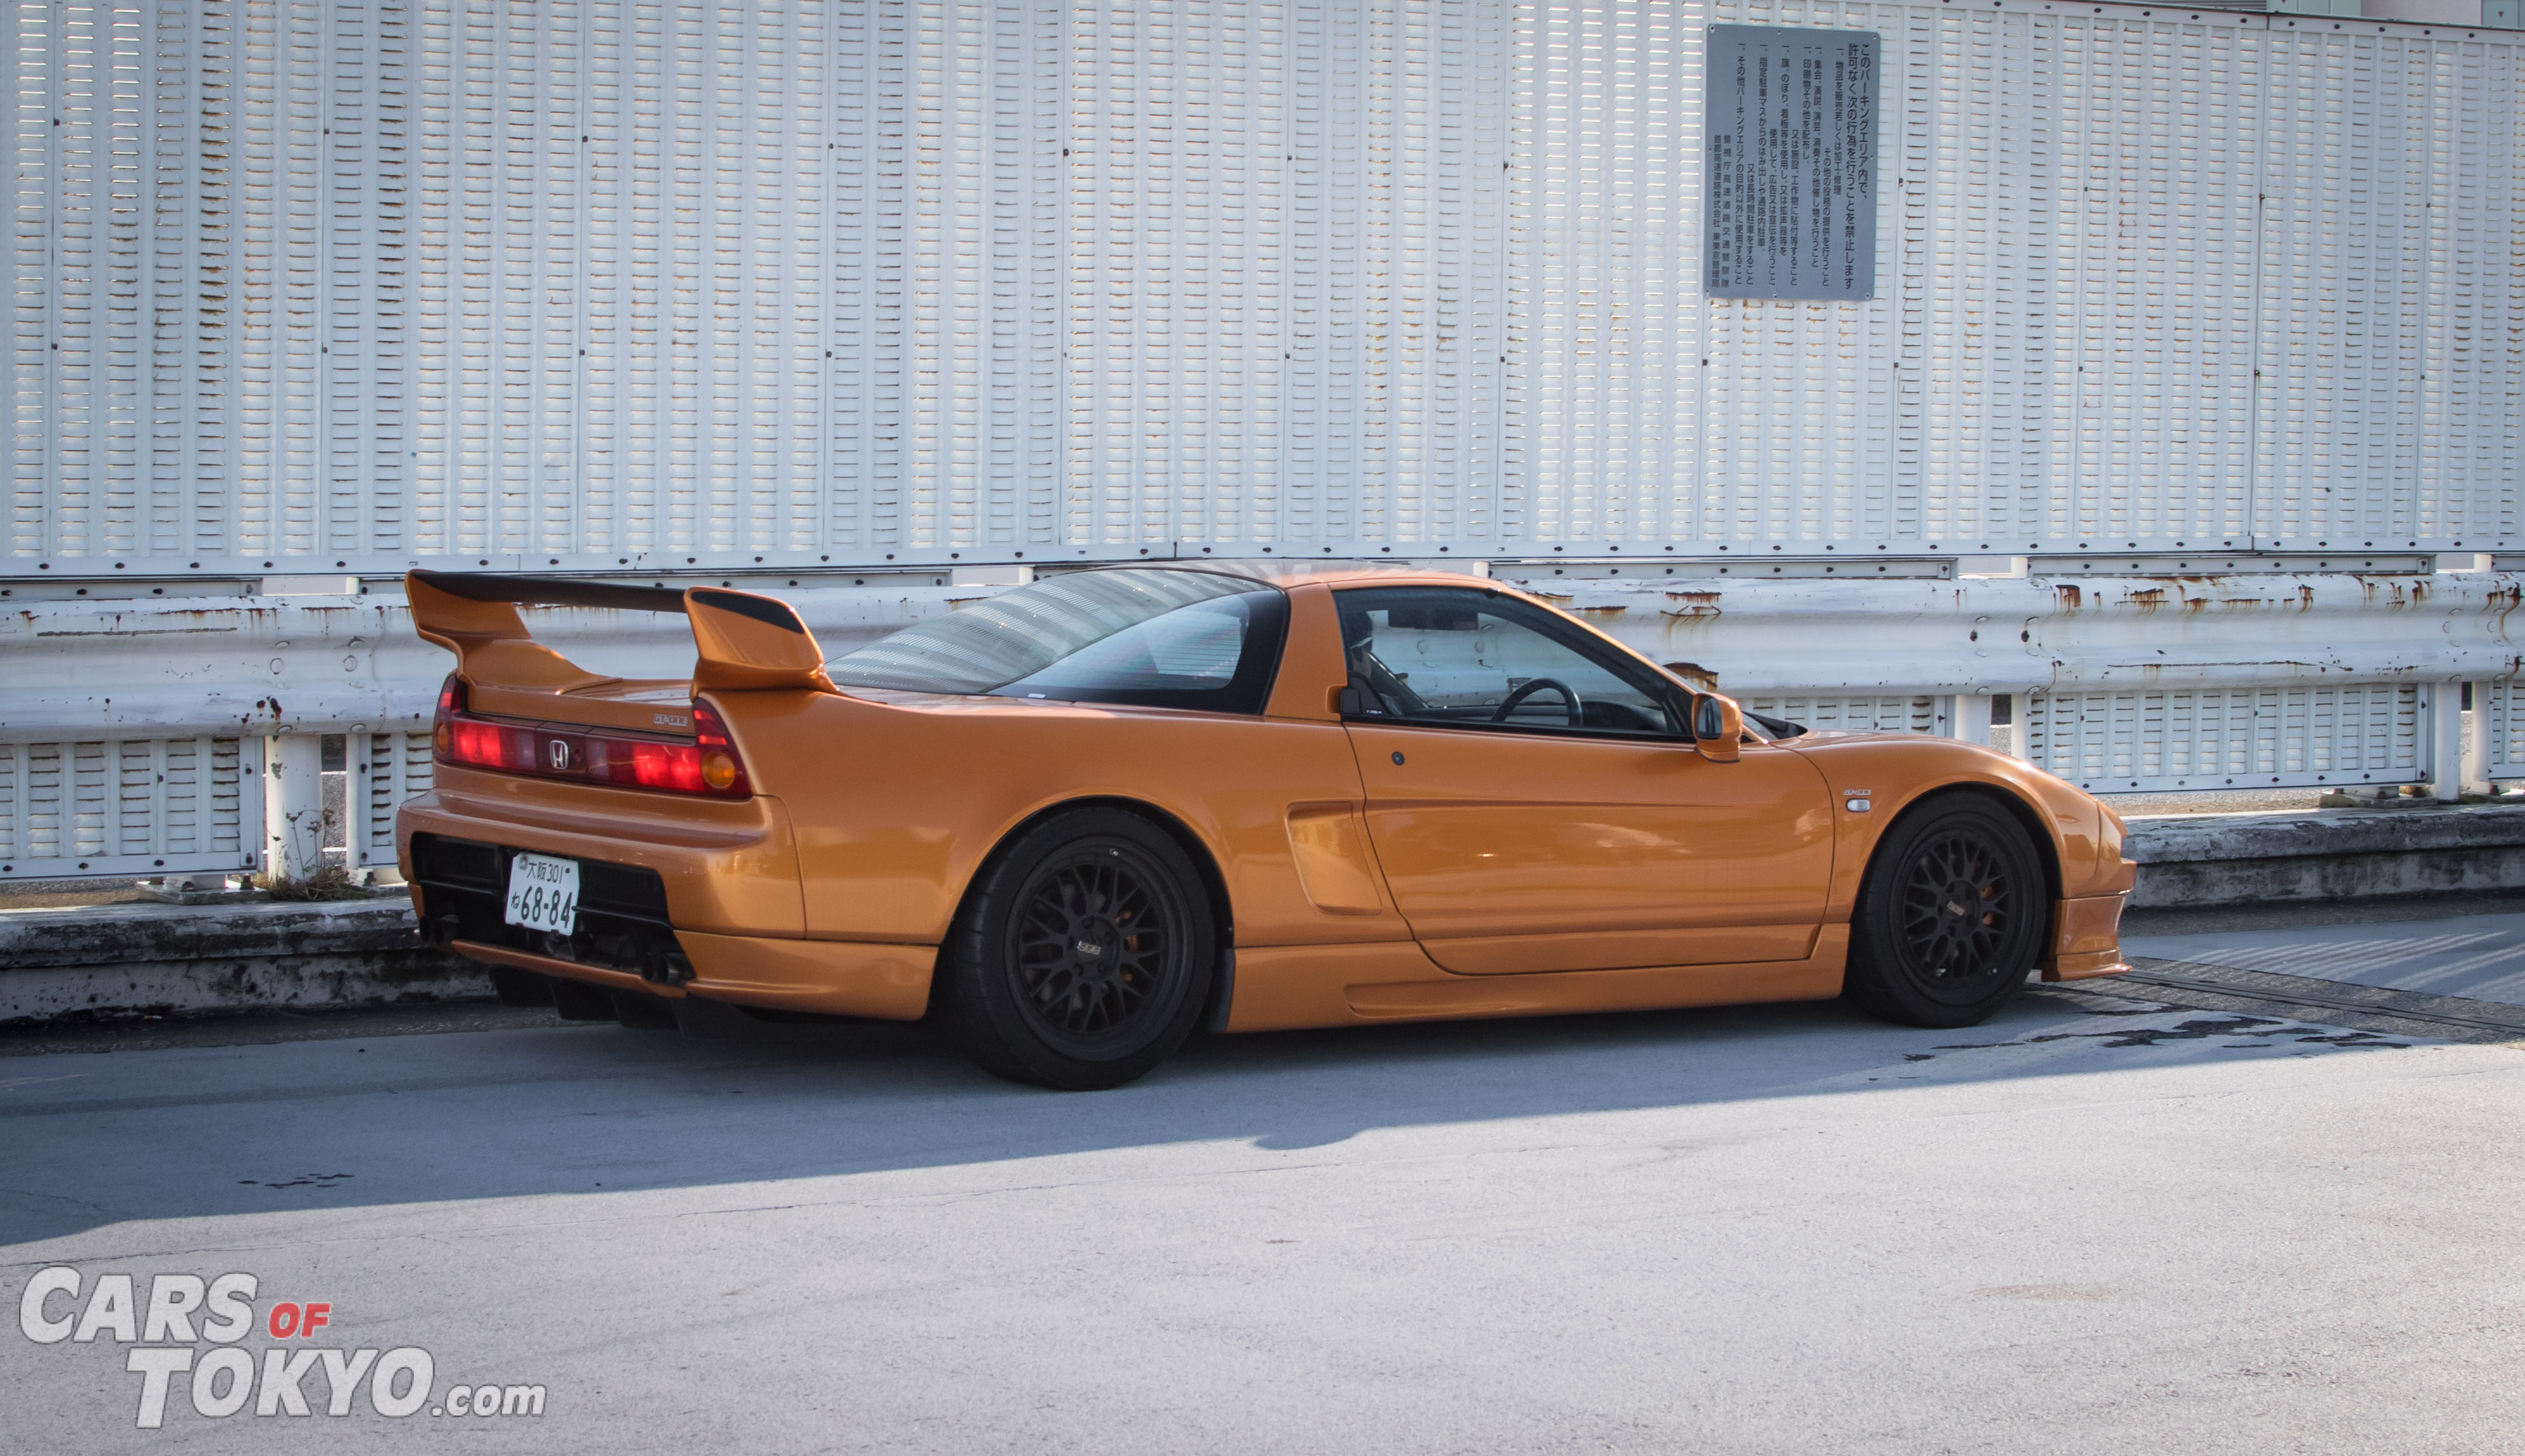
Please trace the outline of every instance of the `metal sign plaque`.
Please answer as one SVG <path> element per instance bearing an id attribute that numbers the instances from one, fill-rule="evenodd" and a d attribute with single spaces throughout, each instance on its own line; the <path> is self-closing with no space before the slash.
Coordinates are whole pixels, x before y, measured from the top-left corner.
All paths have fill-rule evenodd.
<path id="1" fill-rule="evenodd" d="M 1706 110 L 1706 292 L 1713 296 L 1780 300 L 1862 300 L 1874 297 L 1880 36 L 1876 32 L 1718 24 L 1708 26 Z"/>

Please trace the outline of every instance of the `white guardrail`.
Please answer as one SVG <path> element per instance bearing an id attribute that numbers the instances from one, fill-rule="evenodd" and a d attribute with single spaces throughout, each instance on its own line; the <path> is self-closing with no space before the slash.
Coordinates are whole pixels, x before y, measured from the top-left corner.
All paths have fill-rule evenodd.
<path id="1" fill-rule="evenodd" d="M 2525 711 L 2513 685 L 2521 658 L 2507 632 L 2525 586 L 2479 556 L 2476 569 L 2430 571 L 2425 556 L 2389 572 L 2174 569 L 2135 575 L 2048 575 L 2000 558 L 1996 575 L 1855 580 L 1820 562 L 1779 562 L 1775 579 L 1749 579 L 1704 563 L 1494 563 L 1491 574 L 1539 593 L 1663 662 L 1692 664 L 1750 706 L 1826 728 L 1903 728 L 1991 742 L 1995 705 L 2014 718 L 2002 740 L 2017 755 L 2097 793 L 2434 783 L 2440 796 L 2525 775 Z M 0 617 L 0 879 L 221 872 L 316 860 L 321 839 L 339 845 L 351 868 L 391 866 L 393 806 L 429 783 L 427 721 L 449 657 L 414 636 L 397 582 L 274 577 L 261 594 L 173 600 L 14 599 Z M 791 600 L 834 654 L 1000 590 L 1015 573 L 996 583 L 910 573 L 890 578 L 716 577 Z M 649 675 L 681 671 L 692 651 L 682 622 L 670 617 L 573 609 L 538 612 L 537 636 L 596 669 Z M 318 743 L 342 737 L 340 821 L 316 834 Z"/>

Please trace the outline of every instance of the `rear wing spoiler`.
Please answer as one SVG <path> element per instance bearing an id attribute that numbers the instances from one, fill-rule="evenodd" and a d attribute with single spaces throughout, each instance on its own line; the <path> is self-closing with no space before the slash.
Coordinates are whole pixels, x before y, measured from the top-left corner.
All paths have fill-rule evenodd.
<path id="1" fill-rule="evenodd" d="M 682 613 L 688 618 L 698 654 L 691 680 L 692 690 L 809 689 L 833 693 L 818 645 L 792 606 L 773 598 L 719 588 L 638 587 L 548 577 L 442 572 L 415 569 L 404 580 L 418 634 L 457 655 L 460 674 L 470 684 L 547 693 L 583 691 L 619 680 L 585 670 L 533 639 L 517 608 L 524 605 Z"/>

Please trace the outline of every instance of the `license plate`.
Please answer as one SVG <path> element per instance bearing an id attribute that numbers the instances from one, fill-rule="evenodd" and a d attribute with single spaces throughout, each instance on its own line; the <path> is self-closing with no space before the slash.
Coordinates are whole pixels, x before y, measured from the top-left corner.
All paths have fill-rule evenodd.
<path id="1" fill-rule="evenodd" d="M 574 931 L 579 885 L 579 866 L 574 860 L 522 852 L 513 858 L 505 913 L 507 923 L 544 932 L 568 935 Z"/>

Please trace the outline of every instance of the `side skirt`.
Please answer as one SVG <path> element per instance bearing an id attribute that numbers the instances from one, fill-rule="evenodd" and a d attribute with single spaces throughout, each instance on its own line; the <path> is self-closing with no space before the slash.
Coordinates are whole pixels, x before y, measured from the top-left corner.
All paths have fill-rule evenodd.
<path id="1" fill-rule="evenodd" d="M 1225 1029 L 1236 1032 L 1343 1026 L 1402 1021 L 1570 1014 L 1830 998 L 1841 994 L 1851 929 L 1846 923 L 1822 926 L 1809 956 L 1798 960 L 1469 977 L 1450 973 L 1432 962 L 1416 943 L 1240 948 L 1235 999 Z"/>

